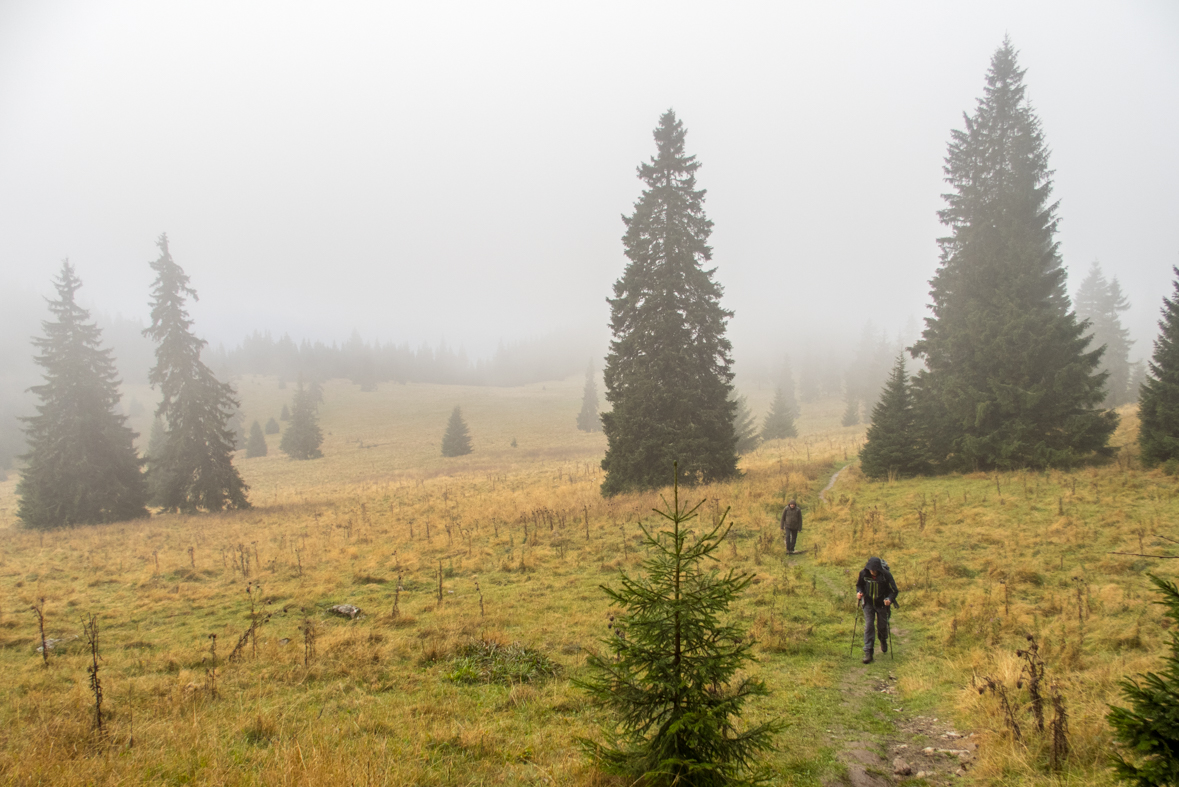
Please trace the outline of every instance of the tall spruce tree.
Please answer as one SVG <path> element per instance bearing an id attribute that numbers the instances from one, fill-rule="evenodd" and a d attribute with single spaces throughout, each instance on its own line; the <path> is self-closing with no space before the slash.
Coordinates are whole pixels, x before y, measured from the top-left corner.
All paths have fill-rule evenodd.
<path id="1" fill-rule="evenodd" d="M 902 353 L 897 359 L 890 377 L 873 409 L 866 443 L 860 452 L 861 468 L 866 476 L 876 479 L 912 476 L 925 472 L 927 468 L 914 413 L 909 381 Z"/>
<path id="2" fill-rule="evenodd" d="M 448 425 L 443 437 L 441 448 L 441 452 L 444 457 L 455 457 L 470 454 L 472 449 L 468 428 L 462 416 L 460 407 L 456 405 L 448 421 Z"/>
<path id="3" fill-rule="evenodd" d="M 592 362 L 587 369 L 584 389 L 582 406 L 577 418 L 577 428 L 582 431 L 591 432 L 601 431 L 601 422 L 598 410 L 599 403 L 595 380 L 595 372 Z"/>
<path id="4" fill-rule="evenodd" d="M 291 458 L 298 460 L 309 460 L 323 457 L 320 448 L 323 438 L 318 422 L 317 409 L 313 393 L 305 388 L 301 375 L 294 394 L 289 423 L 281 438 L 279 448 Z"/>
<path id="5" fill-rule="evenodd" d="M 1141 387 L 1139 398 L 1139 443 L 1142 463 L 1151 468 L 1162 462 L 1179 458 L 1179 268 L 1172 268 L 1175 276 L 1173 298 L 1163 298 L 1162 318 L 1159 322 L 1160 333 L 1154 344 L 1154 353 L 1149 365 L 1149 371 Z"/>
<path id="6" fill-rule="evenodd" d="M 1104 396 L 1104 375 L 1097 371 L 1102 350 L 1087 350 L 1089 339 L 1070 308 L 1056 237 L 1057 220 L 1047 152 L 1039 121 L 1031 109 L 1014 49 L 1007 39 L 992 57 L 984 93 L 973 115 L 965 116 L 965 129 L 953 131 L 944 168 L 951 189 L 939 217 L 950 233 L 940 240 L 941 262 L 931 282 L 932 311 L 920 340 L 910 349 L 927 367 L 916 379 L 915 394 L 931 457 L 943 470 L 1067 466 L 1096 453 L 1108 453 L 1108 440 L 1117 424 L 1117 414 L 1099 409 Z"/>
<path id="7" fill-rule="evenodd" d="M 627 227 L 622 241 L 629 262 L 610 299 L 612 339 L 605 370 L 606 397 L 613 407 L 601 417 L 608 444 L 602 466 L 607 474 L 600 490 L 608 496 L 627 491 L 665 486 L 666 468 L 678 459 L 680 484 L 722 480 L 737 475 L 736 435 L 734 428 L 736 405 L 732 398 L 731 344 L 724 334 L 731 312 L 721 308 L 722 287 L 712 278 L 716 270 L 702 267 L 712 258 L 708 240 L 713 225 L 703 212 L 704 190 L 697 190 L 695 174 L 701 164 L 684 152 L 685 129 L 672 110 L 666 111 L 654 133 L 657 153 L 637 170 L 645 186 L 632 215 L 622 217 Z"/>
<path id="8" fill-rule="evenodd" d="M 167 510 L 188 513 L 250 508 L 246 495 L 248 488 L 231 460 L 237 443 L 232 420 L 239 405 L 231 385 L 219 382 L 200 356 L 206 342 L 194 336 L 185 306 L 188 297 L 198 300 L 183 269 L 171 258 L 166 233 L 157 240 L 161 255 L 149 265 L 157 275 L 152 287 L 151 324 L 143 333 L 157 343 L 156 362 L 149 375 L 150 383 L 161 390 L 161 402 L 156 413 L 165 420 L 166 437 L 162 455 L 152 460 L 154 503 Z"/>
<path id="9" fill-rule="evenodd" d="M 607 653 L 589 656 L 587 677 L 573 682 L 612 713 L 603 727 L 605 742 L 582 740 L 582 745 L 604 768 L 641 784 L 698 787 L 752 783 L 746 777 L 757 770 L 758 754 L 772 748 L 772 735 L 783 727 L 775 720 L 737 730 L 742 707 L 751 698 L 769 694 L 763 681 L 740 673 L 754 658 L 752 642 L 738 623 L 729 619 L 728 610 L 753 577 L 731 569 L 722 575 L 715 569 L 716 553 L 731 527 L 724 519 L 695 533 L 688 528 L 704 501 L 691 508 L 680 503 L 675 483 L 667 510 L 656 511 L 665 521 L 661 531 L 641 526 L 648 549 L 640 577 L 619 573 L 619 588 L 603 588 L 620 613 L 612 624 L 616 635 L 603 642 Z"/>
<path id="10" fill-rule="evenodd" d="M 1121 325 L 1118 313 L 1128 310 L 1130 306 L 1124 295 L 1116 278 L 1106 280 L 1099 263 L 1095 261 L 1076 292 L 1075 307 L 1078 319 L 1088 321 L 1093 347 L 1104 347 L 1100 370 L 1106 374 L 1106 397 L 1103 403 L 1105 407 L 1117 407 L 1133 399 L 1129 392 L 1132 367 L 1129 357 L 1132 342 L 1129 338 L 1129 331 Z"/>
<path id="11" fill-rule="evenodd" d="M 136 434 L 126 426 L 126 419 L 119 410 L 119 382 L 110 350 L 101 348 L 101 331 L 90 320 L 89 312 L 76 304 L 75 295 L 81 284 L 69 262 L 65 260 L 55 284 L 57 299 L 48 302 L 53 321 L 42 322 L 44 337 L 32 340 L 38 354 L 34 360 L 44 369 L 43 383 L 30 389 L 40 399 L 35 415 L 24 419 L 28 450 L 21 458 L 26 462 L 16 489 L 19 500 L 16 516 L 28 527 L 40 529 L 125 520 L 147 516 L 147 488 L 134 442 Z"/>

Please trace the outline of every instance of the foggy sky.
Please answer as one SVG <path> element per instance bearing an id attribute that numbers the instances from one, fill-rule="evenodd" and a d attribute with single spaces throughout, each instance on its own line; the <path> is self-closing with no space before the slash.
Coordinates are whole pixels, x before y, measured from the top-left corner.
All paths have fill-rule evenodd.
<path id="1" fill-rule="evenodd" d="M 1179 6 L 1171 2 L 1061 3 L 422 3 L 52 2 L 0 2 L 0 287 L 36 300 L 48 294 L 62 258 L 69 257 L 84 283 L 81 299 L 97 311 L 145 320 L 155 239 L 162 231 L 202 299 L 191 307 L 199 336 L 231 346 L 254 329 L 324 341 L 345 341 L 355 328 L 368 340 L 446 343 L 483 355 L 498 343 L 567 329 L 606 332 L 610 287 L 623 271 L 622 222 L 641 190 L 634 168 L 654 153 L 651 131 L 669 106 L 684 121 L 715 230 L 712 242 L 737 360 L 827 334 L 854 339 L 867 319 L 893 334 L 927 315 L 928 281 L 936 269 L 945 144 L 981 95 L 991 55 L 1009 33 L 1050 149 L 1071 295 L 1094 259 L 1120 281 L 1134 309 L 1122 318 L 1138 340 L 1131 357 L 1148 356 L 1160 306 L 1179 258 Z"/>

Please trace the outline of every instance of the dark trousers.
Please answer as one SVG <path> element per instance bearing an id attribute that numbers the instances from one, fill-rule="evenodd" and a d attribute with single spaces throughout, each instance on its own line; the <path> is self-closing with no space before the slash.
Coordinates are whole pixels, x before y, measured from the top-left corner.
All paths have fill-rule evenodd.
<path id="1" fill-rule="evenodd" d="M 863 609 L 865 621 L 863 650 L 867 655 L 873 652 L 876 638 L 878 637 L 882 645 L 882 650 L 887 650 L 889 631 L 888 624 L 890 611 L 887 607 L 876 608 L 869 602 L 864 605 Z"/>
<path id="2" fill-rule="evenodd" d="M 799 530 L 785 529 L 784 534 L 785 542 L 788 552 L 794 552 Z"/>

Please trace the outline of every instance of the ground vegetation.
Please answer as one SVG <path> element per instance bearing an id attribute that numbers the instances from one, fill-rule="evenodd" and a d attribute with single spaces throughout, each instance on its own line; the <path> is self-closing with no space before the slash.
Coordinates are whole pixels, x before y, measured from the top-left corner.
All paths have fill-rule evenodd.
<path id="1" fill-rule="evenodd" d="M 363 394 L 348 380 L 325 381 L 323 460 L 293 463 L 272 455 L 238 462 L 256 508 L 44 531 L 24 530 L 15 517 L 17 478 L 0 483 L 0 599 L 0 669 L 5 676 L 0 765 L 8 782 L 106 785 L 143 783 L 372 784 L 537 783 L 622 787 L 631 782 L 603 772 L 576 747 L 576 739 L 596 736 L 607 715 L 572 685 L 611 628 L 609 599 L 599 589 L 621 570 L 636 573 L 646 557 L 640 522 L 650 529 L 662 500 L 656 491 L 601 497 L 603 436 L 579 431 L 572 419 L 584 387 L 579 369 L 564 381 L 517 388 L 463 389 L 463 412 L 479 424 L 480 452 L 456 460 L 440 457 L 437 435 L 454 402 L 453 386 L 398 385 Z M 853 464 L 864 430 L 838 426 L 843 404 L 838 396 L 812 401 L 798 421 L 800 437 L 768 443 L 741 457 L 741 478 L 694 487 L 707 526 L 731 506 L 732 531 L 716 554 L 716 567 L 753 575 L 732 609 L 759 661 L 749 673 L 764 680 L 771 695 L 748 702 L 741 719 L 750 727 L 780 716 L 792 725 L 760 759 L 779 783 L 809 787 L 887 778 L 899 756 L 928 784 L 1114 785 L 1108 705 L 1121 703 L 1121 678 L 1158 670 L 1171 641 L 1146 572 L 1165 573 L 1172 562 L 1137 555 L 1173 555 L 1174 478 L 1138 462 L 1134 408 L 1125 408 L 1109 464 L 1062 470 L 977 472 L 872 483 Z M 868 555 L 884 556 L 903 588 L 889 656 L 865 667 L 849 646 L 856 609 L 850 583 Z M 96 739 L 86 683 L 91 662 L 77 610 L 92 610 L 101 621 L 104 740 Z M 288 396 L 275 377 L 236 380 L 247 413 L 277 412 Z M 1043 663 L 1044 733 L 1039 733 L 1024 669 L 1028 633 L 1034 633 Z M 786 556 L 776 520 L 790 496 L 806 510 L 802 555 Z M 1068 752 L 1052 770 L 1053 684 L 1067 709 Z M 500 668 L 471 663 L 475 654 L 503 654 L 507 683 L 489 679 Z M 984 677 L 1003 687 L 1022 736 L 1015 740 L 999 695 L 986 688 Z M 42 608 L 50 656 L 44 667 L 35 607 Z M 750 406 L 764 412 L 773 390 L 751 387 Z M 343 602 L 362 610 L 354 619 L 328 611 Z"/>

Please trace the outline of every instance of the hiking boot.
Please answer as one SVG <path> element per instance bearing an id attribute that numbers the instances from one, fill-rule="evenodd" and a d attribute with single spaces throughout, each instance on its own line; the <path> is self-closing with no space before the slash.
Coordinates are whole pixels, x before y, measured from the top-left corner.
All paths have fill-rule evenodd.
<path id="1" fill-rule="evenodd" d="M 866 652 L 865 653 L 861 663 L 865 664 L 869 664 L 873 662 L 873 653 L 870 651 Z"/>
<path id="2" fill-rule="evenodd" d="M 881 647 L 882 653 L 887 653 L 888 651 L 888 645 L 887 638 L 886 640 L 881 642 Z"/>

